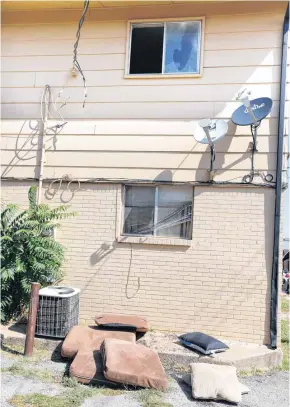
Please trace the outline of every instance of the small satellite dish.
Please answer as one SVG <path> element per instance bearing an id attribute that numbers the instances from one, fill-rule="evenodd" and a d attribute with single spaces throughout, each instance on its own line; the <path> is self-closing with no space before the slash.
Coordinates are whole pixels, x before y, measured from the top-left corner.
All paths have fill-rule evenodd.
<path id="1" fill-rule="evenodd" d="M 210 147 L 210 168 L 209 172 L 210 176 L 210 181 L 213 181 L 214 172 L 213 169 L 213 164 L 215 160 L 215 151 L 214 146 L 216 142 L 225 136 L 228 130 L 228 125 L 226 121 L 222 120 L 203 119 L 198 122 L 199 126 L 195 129 L 194 136 L 196 141 L 202 144 L 208 144 Z"/>
<path id="2" fill-rule="evenodd" d="M 218 121 L 207 119 L 203 119 L 198 122 L 199 126 L 195 129 L 194 136 L 195 140 L 198 142 L 202 144 L 210 144 L 209 140 L 206 133 L 206 128 L 208 129 L 208 133 L 210 137 L 212 144 L 214 144 L 219 140 L 225 136 L 228 130 L 228 125 L 226 121 L 222 120 L 216 120 Z"/>
<path id="3" fill-rule="evenodd" d="M 251 113 L 251 110 L 254 115 L 256 122 L 260 122 L 263 119 L 270 113 L 272 106 L 273 102 L 271 98 L 265 97 L 254 99 L 250 101 L 250 109 L 244 105 L 243 105 L 236 109 L 232 115 L 232 120 L 234 124 L 241 126 L 246 126 L 255 124 L 255 121 Z"/>

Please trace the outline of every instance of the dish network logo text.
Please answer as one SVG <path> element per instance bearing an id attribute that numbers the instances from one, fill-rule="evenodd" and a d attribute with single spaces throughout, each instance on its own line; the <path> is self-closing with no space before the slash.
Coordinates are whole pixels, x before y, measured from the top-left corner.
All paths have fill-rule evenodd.
<path id="1" fill-rule="evenodd" d="M 264 107 L 265 105 L 265 103 L 263 103 L 259 105 L 255 104 L 252 106 L 251 105 L 252 111 L 253 111 Z M 245 113 L 249 113 L 249 110 L 246 108 L 244 112 Z"/>

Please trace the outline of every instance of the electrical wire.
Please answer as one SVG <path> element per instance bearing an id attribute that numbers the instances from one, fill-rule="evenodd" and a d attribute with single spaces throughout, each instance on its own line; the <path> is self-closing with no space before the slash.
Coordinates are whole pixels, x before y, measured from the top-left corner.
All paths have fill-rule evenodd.
<path id="1" fill-rule="evenodd" d="M 59 112 L 62 107 L 65 106 L 68 99 L 62 103 L 60 107 L 57 107 L 57 104 L 63 91 L 63 89 L 59 93 L 55 101 L 53 99 L 50 85 L 46 85 L 43 93 L 41 99 L 41 118 L 43 125 L 45 124 L 45 120 L 44 113 L 45 106 L 47 106 L 47 115 L 50 119 L 55 120 L 59 120 L 62 122 L 46 128 L 46 131 L 52 131 L 56 134 L 56 130 L 63 128 L 65 124 L 67 124 L 64 119 L 60 112 Z M 55 112 L 58 117 L 59 118 L 55 118 L 51 111 L 51 105 L 53 105 Z"/>
<path id="2" fill-rule="evenodd" d="M 85 104 L 87 96 L 87 88 L 86 79 L 83 72 L 79 62 L 78 61 L 78 57 L 77 52 L 78 54 L 78 48 L 81 32 L 82 27 L 84 23 L 85 19 L 89 6 L 89 0 L 85 0 L 84 3 L 84 7 L 83 12 L 78 24 L 78 29 L 76 35 L 76 41 L 74 45 L 73 56 L 73 68 L 77 69 L 77 70 L 81 75 L 83 80 L 84 88 L 84 94 L 83 109 L 85 106 Z"/>
<path id="3" fill-rule="evenodd" d="M 133 231 L 134 233 L 141 234 L 146 234 L 155 231 L 176 226 L 185 223 L 189 222 L 191 220 L 192 210 L 192 204 L 187 204 L 179 207 L 173 212 L 154 224 L 148 225 L 148 224 L 144 226 L 136 224 L 130 224 L 130 228 L 133 228 L 137 226 L 141 226 Z"/>
<path id="4" fill-rule="evenodd" d="M 231 180 L 223 181 L 187 181 L 189 182 L 181 181 L 158 181 L 142 179 L 113 178 L 70 178 L 71 183 L 109 183 L 125 185 L 135 185 L 137 184 L 146 185 L 150 184 L 155 185 L 183 185 L 202 186 L 241 186 L 245 186 L 245 181 L 240 181 L 232 182 Z M 256 187 L 262 187 L 275 188 L 275 183 L 274 181 L 271 183 L 253 182 L 249 184 L 249 186 Z M 30 177 L 2 177 L 2 179 L 7 180 L 25 180 L 34 181 L 38 178 Z M 54 178 L 45 178 L 45 182 L 51 182 L 57 180 Z M 287 189 L 287 183 L 284 183 L 282 187 L 283 189 Z"/>

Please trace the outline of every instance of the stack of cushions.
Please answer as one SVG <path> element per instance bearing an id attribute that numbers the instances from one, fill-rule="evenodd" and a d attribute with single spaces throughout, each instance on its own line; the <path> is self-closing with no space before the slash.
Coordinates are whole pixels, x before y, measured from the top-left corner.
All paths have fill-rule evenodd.
<path id="1" fill-rule="evenodd" d="M 242 394 L 248 393 L 250 390 L 244 385 L 238 381 L 236 368 L 234 366 L 218 365 L 203 363 L 193 363 L 190 365 L 191 369 L 191 378 L 189 374 L 184 377 L 184 381 L 189 385 L 191 385 L 193 398 L 198 399 L 224 400 L 236 404 L 240 402 L 242 398 Z"/>
<path id="2" fill-rule="evenodd" d="M 206 334 L 199 332 L 195 332 L 191 333 L 187 333 L 178 337 L 183 345 L 193 350 L 196 350 L 203 354 L 208 355 L 227 350 L 229 347 L 225 344 L 217 339 L 210 336 Z"/>
<path id="3" fill-rule="evenodd" d="M 63 343 L 61 353 L 63 357 L 74 359 L 70 367 L 70 376 L 75 377 L 78 382 L 89 384 L 93 384 L 97 383 L 102 384 L 118 385 L 120 383 L 136 386 L 160 389 L 166 388 L 168 384 L 166 375 L 157 353 L 146 347 L 136 343 L 136 338 L 135 331 L 147 332 L 148 328 L 148 323 L 146 319 L 134 316 L 108 315 L 96 316 L 96 320 L 100 327 L 86 327 L 76 326 L 71 329 Z"/>
<path id="4" fill-rule="evenodd" d="M 69 332 L 66 337 L 63 343 L 61 353 L 63 357 L 68 358 L 74 358 L 80 349 L 90 349 L 99 351 L 102 343 L 105 338 L 114 338 L 119 339 L 133 343 L 135 343 L 136 337 L 134 333 L 130 332 L 109 330 L 109 331 L 95 329 L 94 327 L 73 326 Z"/>
<path id="5" fill-rule="evenodd" d="M 149 327 L 147 319 L 142 317 L 136 316 L 127 315 L 113 314 L 99 314 L 95 319 L 96 324 L 101 327 L 119 329 L 117 330 L 125 329 L 127 330 L 131 328 L 135 328 L 137 332 L 142 332 L 144 333 L 148 331 Z"/>

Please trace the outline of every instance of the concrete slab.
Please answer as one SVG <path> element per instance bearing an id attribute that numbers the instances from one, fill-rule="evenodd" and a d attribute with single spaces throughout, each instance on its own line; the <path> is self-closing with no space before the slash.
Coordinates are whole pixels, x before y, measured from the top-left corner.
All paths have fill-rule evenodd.
<path id="1" fill-rule="evenodd" d="M 7 345 L 11 344 L 17 345 L 24 346 L 25 342 L 26 334 L 26 324 L 12 324 L 5 326 L 0 324 L 1 345 Z M 34 346 L 38 349 L 46 349 L 54 351 L 60 344 L 63 341 L 53 338 L 35 337 Z"/>
<path id="2" fill-rule="evenodd" d="M 280 349 L 272 350 L 266 346 L 236 341 L 223 341 L 230 347 L 227 351 L 210 356 L 205 356 L 183 347 L 178 339 L 177 333 L 155 332 L 148 332 L 137 341 L 157 352 L 165 369 L 169 372 L 185 372 L 189 371 L 189 364 L 196 362 L 218 364 L 233 365 L 237 367 L 238 371 L 245 370 L 259 369 L 264 370 L 273 369 L 281 366 L 283 356 Z M 3 327 L 1 324 L 1 340 L 3 345 L 16 344 L 24 346 L 25 340 L 25 326 L 13 326 Z M 62 341 L 48 338 L 39 337 L 35 339 L 35 347 L 39 349 L 47 349 L 53 351 L 60 350 L 60 345 Z"/>
<path id="3" fill-rule="evenodd" d="M 267 346 L 234 341 L 224 341 L 230 348 L 226 351 L 210 356 L 205 356 L 184 347 L 180 343 L 176 334 L 159 332 L 148 332 L 139 342 L 157 351 L 165 368 L 170 371 L 189 371 L 189 364 L 196 362 L 230 365 L 236 366 L 239 371 L 243 370 L 262 369 L 272 369 L 281 366 L 283 356 L 280 349 L 274 350 L 268 348 Z"/>

